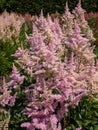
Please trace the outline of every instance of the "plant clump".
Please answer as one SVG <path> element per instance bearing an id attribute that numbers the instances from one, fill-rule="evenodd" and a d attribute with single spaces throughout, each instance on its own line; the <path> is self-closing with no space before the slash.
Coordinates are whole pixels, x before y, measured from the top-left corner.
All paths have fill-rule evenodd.
<path id="1" fill-rule="evenodd" d="M 60 26 L 59 19 L 55 18 L 54 20 L 48 15 L 46 19 L 43 15 L 43 11 L 33 24 L 33 30 L 30 36 L 26 35 L 27 43 L 29 47 L 25 48 L 20 46 L 14 55 L 17 59 L 15 63 L 17 67 L 13 66 L 13 70 L 8 83 L 7 81 L 7 87 L 11 89 L 15 93 L 15 97 L 17 100 L 19 91 L 22 87 L 22 90 L 25 94 L 25 99 L 24 103 L 25 107 L 22 113 L 28 117 L 31 121 L 21 123 L 21 127 L 25 127 L 29 130 L 33 130 L 37 129 L 44 130 L 62 130 L 62 126 L 61 121 L 67 115 L 69 107 L 74 107 L 78 105 L 83 96 L 91 96 L 98 93 L 98 61 L 94 59 L 96 57 L 93 51 L 94 47 L 91 44 L 91 39 L 95 40 L 92 35 L 87 36 L 87 28 L 90 32 L 90 28 L 84 18 L 84 12 L 82 11 L 80 1 L 78 5 L 73 12 L 73 14 L 69 12 L 68 6 L 66 3 L 66 8 L 65 13 L 62 18 L 63 24 Z M 82 22 L 85 22 L 85 26 L 83 26 L 80 21 L 83 20 Z M 28 84 L 24 84 L 27 80 Z M 86 29 L 86 33 L 84 30 L 82 29 Z M 20 71 L 17 70 L 18 67 Z M 76 129 L 81 129 L 80 127 Z"/>

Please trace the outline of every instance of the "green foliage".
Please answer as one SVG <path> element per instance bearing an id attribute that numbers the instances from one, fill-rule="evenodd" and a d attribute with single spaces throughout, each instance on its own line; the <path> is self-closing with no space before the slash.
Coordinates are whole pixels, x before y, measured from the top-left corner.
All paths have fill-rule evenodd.
<path id="1" fill-rule="evenodd" d="M 96 46 L 94 50 L 94 52 L 96 55 L 98 59 L 98 19 L 93 17 L 92 17 L 88 19 L 88 23 L 93 32 L 94 36 L 96 40 L 94 43 Z"/>
<path id="2" fill-rule="evenodd" d="M 3 10 L 5 3 L 6 5 L 6 0 L 0 0 L 0 12 L 5 10 Z"/>
<path id="3" fill-rule="evenodd" d="M 64 8 L 66 1 L 67 0 L 36 0 L 38 1 L 34 0 L 8 0 L 9 1 L 5 0 L 1 0 L 0 5 L 0 10 L 2 10 L 6 9 L 10 12 L 12 11 L 22 13 L 28 12 L 33 15 L 37 15 L 36 14 L 38 15 L 40 13 L 41 9 L 43 9 L 45 16 L 48 13 L 55 13 L 57 10 L 59 13 L 63 13 L 64 12 Z M 98 6 L 97 2 L 98 2 L 97 0 L 82 0 L 82 2 L 83 8 L 87 10 L 87 12 L 96 11 L 98 11 Z M 71 10 L 75 7 L 78 2 L 78 0 L 68 0 L 69 6 Z"/>
<path id="4" fill-rule="evenodd" d="M 96 53 L 96 57 L 98 60 L 98 46 L 96 46 L 94 50 L 95 55 Z"/>
<path id="5" fill-rule="evenodd" d="M 83 6 L 87 11 L 88 12 L 92 12 L 90 11 L 97 12 L 98 10 L 98 0 L 82 0 Z"/>
<path id="6" fill-rule="evenodd" d="M 65 130 L 75 130 L 75 129 L 80 127 L 84 130 L 98 130 L 98 101 L 95 100 L 89 97 L 84 97 L 79 104 L 80 105 L 74 108 L 69 108 L 69 112 L 68 115 L 66 119 L 67 122 L 62 123 L 66 126 L 68 127 L 66 127 L 67 129 Z"/>
<path id="7" fill-rule="evenodd" d="M 15 106 L 10 109 L 10 113 L 11 117 L 9 125 L 9 130 L 17 130 L 21 129 L 22 130 L 27 130 L 25 128 L 21 128 L 21 124 L 24 122 L 28 121 L 29 120 L 28 117 L 22 114 L 22 110 L 24 109 L 25 105 L 23 104 L 25 100 L 25 95 L 23 91 L 23 90 L 22 86 L 18 92 L 18 97 L 15 103 Z"/>
<path id="8" fill-rule="evenodd" d="M 14 58 L 11 56 L 14 52 L 15 54 L 15 51 L 17 47 L 15 44 L 14 46 L 8 42 L 4 43 L 5 42 L 0 41 L 0 75 L 1 75 L 5 76 L 9 74 L 11 70 L 13 61 L 14 61 Z"/>
<path id="9" fill-rule="evenodd" d="M 12 63 L 13 65 L 15 58 L 11 55 L 15 53 L 18 47 L 22 45 L 23 42 L 24 44 L 25 40 L 25 31 L 28 35 L 29 34 L 32 32 L 31 25 L 31 23 L 27 22 L 29 23 L 24 23 L 21 29 L 19 36 L 19 40 L 18 41 L 15 39 L 13 39 L 13 44 L 10 43 L 10 41 L 5 41 L 4 43 L 1 39 L 0 42 L 0 76 L 6 76 L 11 72 L 12 68 Z M 26 47 L 25 44 L 24 47 Z"/>

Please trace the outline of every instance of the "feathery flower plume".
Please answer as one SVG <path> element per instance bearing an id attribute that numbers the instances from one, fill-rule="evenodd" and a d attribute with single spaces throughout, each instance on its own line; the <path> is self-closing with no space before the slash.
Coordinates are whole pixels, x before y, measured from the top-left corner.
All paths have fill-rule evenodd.
<path id="1" fill-rule="evenodd" d="M 31 122 L 23 122 L 20 127 L 25 127 L 29 130 L 33 130 L 37 129 L 44 130 L 62 130 L 61 121 L 63 118 L 65 113 L 67 114 L 69 105 L 72 107 L 77 105 L 83 96 L 87 95 L 94 94 L 98 91 L 98 67 L 97 62 L 95 66 L 95 56 L 93 52 L 94 47 L 91 47 L 90 40 L 83 32 L 81 27 L 80 22 L 84 16 L 84 11 L 81 7 L 81 0 L 78 5 L 75 9 L 76 14 L 75 17 L 70 13 L 66 2 L 66 10 L 63 19 L 66 22 L 62 25 L 60 25 L 58 19 L 51 20 L 53 19 L 48 15 L 48 17 L 44 19 L 43 13 L 38 17 L 33 26 L 33 32 L 30 37 L 26 35 L 29 46 L 27 49 L 19 48 L 14 55 L 17 59 L 16 63 L 20 66 L 24 75 L 21 75 L 15 66 L 13 64 L 13 70 L 11 76 L 10 75 L 11 81 L 7 85 L 17 91 L 24 81 L 24 79 L 31 82 L 29 84 L 24 86 L 24 90 L 26 97 L 25 103 L 25 107 L 22 113 L 26 115 L 31 119 Z M 66 28 L 63 26 L 66 25 Z M 83 22 L 86 20 L 82 21 Z"/>

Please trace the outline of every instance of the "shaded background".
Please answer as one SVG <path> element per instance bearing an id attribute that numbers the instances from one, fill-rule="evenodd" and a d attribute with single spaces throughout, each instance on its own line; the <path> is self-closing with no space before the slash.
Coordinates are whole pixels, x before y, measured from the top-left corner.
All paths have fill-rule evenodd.
<path id="1" fill-rule="evenodd" d="M 40 11 L 42 8 L 45 16 L 48 13 L 55 13 L 57 11 L 62 14 L 64 12 L 64 8 L 65 6 L 66 0 L 0 0 L 0 12 L 2 12 L 6 9 L 9 12 L 13 12 L 11 11 L 17 12 L 23 14 L 27 12 L 28 12 L 32 15 L 38 14 L 37 15 L 41 14 L 40 13 Z M 92 12 L 90 11 L 97 12 L 98 10 L 98 0 L 82 0 L 82 7 L 88 12 Z M 74 9 L 74 8 L 78 2 L 78 0 L 67 0 L 69 4 L 69 7 L 71 10 Z"/>

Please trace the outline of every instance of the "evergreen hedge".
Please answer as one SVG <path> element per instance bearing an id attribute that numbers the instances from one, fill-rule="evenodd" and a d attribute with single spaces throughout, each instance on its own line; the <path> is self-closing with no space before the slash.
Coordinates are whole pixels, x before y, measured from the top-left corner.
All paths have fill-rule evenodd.
<path id="1" fill-rule="evenodd" d="M 66 1 L 66 0 L 25 0 L 26 1 L 22 0 L 0 0 L 0 12 L 4 11 L 5 9 L 10 12 L 12 11 L 20 13 L 23 13 L 28 12 L 33 15 L 37 14 L 37 15 L 39 14 L 41 9 L 43 9 L 44 14 L 46 15 L 48 13 L 55 13 L 57 10 L 59 13 L 63 13 L 64 12 L 64 8 Z M 91 11 L 95 12 L 98 11 L 98 0 L 82 0 L 82 6 L 85 10 L 86 9 L 87 12 L 91 12 Z M 68 2 L 69 4 L 70 9 L 72 10 L 76 5 L 78 1 L 79 0 L 67 0 Z"/>

